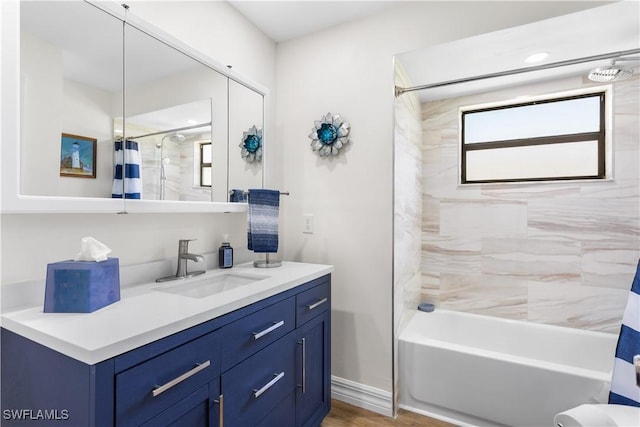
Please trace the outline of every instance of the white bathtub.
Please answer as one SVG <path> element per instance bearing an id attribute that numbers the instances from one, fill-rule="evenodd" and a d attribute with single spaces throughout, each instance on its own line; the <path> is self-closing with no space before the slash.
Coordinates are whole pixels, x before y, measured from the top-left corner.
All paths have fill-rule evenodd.
<path id="1" fill-rule="evenodd" d="M 495 426 L 553 426 L 554 414 L 585 403 L 606 403 L 617 338 L 614 334 L 581 330 L 437 309 L 432 313 L 416 312 L 399 336 L 399 360 L 400 404 L 403 408 L 460 425 Z"/>

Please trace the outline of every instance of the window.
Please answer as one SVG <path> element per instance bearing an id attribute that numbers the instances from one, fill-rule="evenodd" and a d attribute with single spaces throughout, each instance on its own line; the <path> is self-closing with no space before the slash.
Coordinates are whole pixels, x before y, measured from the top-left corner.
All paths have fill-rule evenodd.
<path id="1" fill-rule="evenodd" d="M 524 103 L 460 108 L 461 133 L 460 174 L 462 184 L 471 183 L 538 181 L 584 179 L 605 179 L 608 172 L 606 133 L 606 89 L 600 87 L 599 91 L 544 98 Z"/>
<path id="2" fill-rule="evenodd" d="M 212 149 L 211 142 L 200 142 L 199 145 L 199 162 L 200 180 L 199 185 L 202 187 L 212 187 Z"/>

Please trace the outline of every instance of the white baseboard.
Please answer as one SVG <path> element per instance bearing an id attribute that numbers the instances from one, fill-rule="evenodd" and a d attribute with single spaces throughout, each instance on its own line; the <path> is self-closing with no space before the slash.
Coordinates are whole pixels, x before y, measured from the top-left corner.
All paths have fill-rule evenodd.
<path id="1" fill-rule="evenodd" d="M 332 375 L 331 380 L 331 390 L 332 398 L 378 413 L 385 416 L 393 417 L 393 406 L 392 393 L 376 388 L 338 377 Z"/>

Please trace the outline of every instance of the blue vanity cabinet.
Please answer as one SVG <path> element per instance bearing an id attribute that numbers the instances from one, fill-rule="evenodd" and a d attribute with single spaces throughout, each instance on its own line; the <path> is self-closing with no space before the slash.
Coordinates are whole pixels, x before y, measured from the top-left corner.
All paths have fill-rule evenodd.
<path id="1" fill-rule="evenodd" d="M 318 427 L 330 408 L 330 274 L 303 284 L 93 365 L 86 364 L 3 328 L 1 352 L 2 360 L 2 426 L 46 425 L 51 426 L 144 426 L 151 427 L 174 426 L 241 427 Z M 47 419 L 35 418 L 38 410 L 46 411 Z"/>
<path id="2" fill-rule="evenodd" d="M 317 286 L 297 295 L 298 324 L 296 329 L 298 348 L 298 370 L 296 398 L 296 425 L 303 427 L 318 426 L 330 409 L 331 348 L 330 295 L 330 282 L 326 281 Z"/>

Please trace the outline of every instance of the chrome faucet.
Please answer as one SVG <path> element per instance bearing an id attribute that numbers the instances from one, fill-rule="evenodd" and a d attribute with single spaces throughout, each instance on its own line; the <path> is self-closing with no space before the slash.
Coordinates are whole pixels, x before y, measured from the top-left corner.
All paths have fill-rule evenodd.
<path id="1" fill-rule="evenodd" d="M 204 261 L 204 257 L 201 255 L 188 253 L 188 242 L 196 239 L 181 239 L 179 242 L 178 255 L 177 270 L 175 275 L 168 276 L 156 279 L 156 282 L 160 282 L 184 279 L 205 273 L 205 270 L 200 270 L 189 273 L 186 262 L 190 260 L 195 262 Z"/>
<path id="2" fill-rule="evenodd" d="M 205 260 L 203 256 L 194 254 L 188 253 L 188 244 L 190 240 L 179 240 L 178 259 L 178 263 L 176 275 L 178 277 L 189 277 L 198 274 L 204 273 L 204 271 L 197 271 L 193 273 L 189 274 L 187 268 L 187 261 L 190 260 L 196 262 Z"/>

